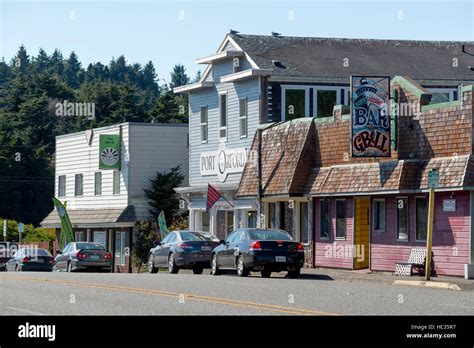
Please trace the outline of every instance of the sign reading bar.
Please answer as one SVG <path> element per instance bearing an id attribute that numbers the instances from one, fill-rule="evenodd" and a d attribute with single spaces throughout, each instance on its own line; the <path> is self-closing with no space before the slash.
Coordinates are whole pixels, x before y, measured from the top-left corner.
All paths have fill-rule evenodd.
<path id="1" fill-rule="evenodd" d="M 104 170 L 120 170 L 120 135 L 108 135 L 100 134 L 99 165 L 99 169 Z"/>
<path id="2" fill-rule="evenodd" d="M 351 149 L 352 157 L 391 157 L 390 138 L 390 77 L 373 77 L 351 76 Z"/>
<path id="3" fill-rule="evenodd" d="M 247 158 L 247 152 L 245 148 L 227 149 L 225 143 L 221 143 L 217 151 L 207 152 L 200 153 L 200 172 L 202 176 L 218 175 L 218 177 L 221 182 L 225 182 L 228 174 L 233 173 L 240 173 L 243 171 Z"/>

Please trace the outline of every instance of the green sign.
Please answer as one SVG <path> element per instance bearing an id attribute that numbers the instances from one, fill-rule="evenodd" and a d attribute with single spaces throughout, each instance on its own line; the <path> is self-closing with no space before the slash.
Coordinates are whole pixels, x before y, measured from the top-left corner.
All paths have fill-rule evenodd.
<path id="1" fill-rule="evenodd" d="M 58 213 L 60 219 L 61 225 L 60 245 L 61 251 L 65 246 L 65 245 L 69 243 L 74 241 L 72 226 L 68 215 L 66 209 L 66 204 L 63 205 L 58 199 L 53 197 L 52 199 L 55 207 Z"/>
<path id="2" fill-rule="evenodd" d="M 430 170 L 428 174 L 428 188 L 438 188 L 439 186 L 439 172 L 436 170 Z"/>
<path id="3" fill-rule="evenodd" d="M 120 135 L 107 135 L 101 134 L 100 137 L 99 162 L 99 169 L 104 170 L 120 170 Z"/>

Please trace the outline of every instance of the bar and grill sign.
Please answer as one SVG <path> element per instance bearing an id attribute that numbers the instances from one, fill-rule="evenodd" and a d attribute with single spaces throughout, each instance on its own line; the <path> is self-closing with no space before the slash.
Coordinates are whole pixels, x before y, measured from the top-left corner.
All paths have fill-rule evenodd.
<path id="1" fill-rule="evenodd" d="M 104 170 L 120 170 L 120 135 L 109 135 L 101 134 L 100 137 L 99 163 L 99 169 Z"/>
<path id="2" fill-rule="evenodd" d="M 391 157 L 390 140 L 390 77 L 380 77 L 351 76 L 351 149 L 352 157 Z"/>

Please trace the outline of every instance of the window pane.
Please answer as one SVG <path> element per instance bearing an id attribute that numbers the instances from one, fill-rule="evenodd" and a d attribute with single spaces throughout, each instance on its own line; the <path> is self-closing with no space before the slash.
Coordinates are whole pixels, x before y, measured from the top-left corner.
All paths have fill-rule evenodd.
<path id="1" fill-rule="evenodd" d="M 257 224 L 257 212 L 255 211 L 249 211 L 248 214 L 248 227 L 251 228 L 256 228 Z"/>
<path id="2" fill-rule="evenodd" d="M 297 118 L 305 117 L 305 90 L 297 90 L 285 89 L 285 120 L 291 120 Z"/>
<path id="3" fill-rule="evenodd" d="M 247 134 L 247 118 L 240 118 L 240 136 L 246 136 Z"/>
<path id="4" fill-rule="evenodd" d="M 243 98 L 239 100 L 239 115 L 240 117 L 248 115 L 247 114 L 247 98 Z"/>
<path id="5" fill-rule="evenodd" d="M 204 106 L 202 107 L 201 108 L 201 113 L 200 115 L 201 119 L 201 123 L 207 123 L 207 108 L 208 107 Z"/>
<path id="6" fill-rule="evenodd" d="M 278 228 L 278 223 L 276 211 L 277 205 L 277 203 L 269 203 L 269 228 L 275 229 Z"/>
<path id="7" fill-rule="evenodd" d="M 341 200 L 337 200 L 336 203 L 336 238 L 345 238 L 346 236 L 346 201 Z"/>
<path id="8" fill-rule="evenodd" d="M 225 94 L 220 96 L 221 103 L 220 104 L 220 126 L 223 127 L 227 126 L 227 103 L 226 98 L 227 96 Z"/>
<path id="9" fill-rule="evenodd" d="M 309 208 L 309 204 L 306 202 L 302 202 L 300 206 L 300 217 L 301 237 L 301 242 L 304 243 L 308 243 L 310 239 L 310 236 L 308 220 L 309 213 L 308 212 Z"/>
<path id="10" fill-rule="evenodd" d="M 62 175 L 58 177 L 58 186 L 59 184 L 58 195 L 60 197 L 64 197 L 65 195 L 66 189 L 65 191 L 66 181 L 66 176 Z"/>
<path id="11" fill-rule="evenodd" d="M 207 141 L 208 139 L 208 128 L 207 124 L 208 120 L 208 109 L 206 105 L 205 107 L 201 107 L 201 141 Z"/>
<path id="12" fill-rule="evenodd" d="M 205 232 L 209 232 L 210 230 L 210 213 L 208 212 L 201 212 L 201 230 Z"/>
<path id="13" fill-rule="evenodd" d="M 113 194 L 115 195 L 120 194 L 120 172 L 118 171 L 114 171 L 113 174 Z"/>
<path id="14" fill-rule="evenodd" d="M 330 91 L 318 90 L 317 93 L 317 117 L 321 117 L 332 116 L 333 114 L 333 109 L 336 104 L 337 96 L 337 91 Z"/>
<path id="15" fill-rule="evenodd" d="M 384 231 L 385 229 L 385 201 L 379 200 L 375 200 L 374 203 L 374 213 L 373 211 L 374 217 L 374 230 L 377 231 Z"/>
<path id="16" fill-rule="evenodd" d="M 432 93 L 432 97 L 430 101 L 430 104 L 435 104 L 439 103 L 448 102 L 450 101 L 449 93 Z"/>
<path id="17" fill-rule="evenodd" d="M 320 203 L 320 213 L 321 219 L 320 234 L 320 238 L 323 239 L 329 239 L 330 217 L 330 201 L 328 200 L 321 200 Z"/>
<path id="18" fill-rule="evenodd" d="M 407 198 L 397 198 L 397 239 L 400 240 L 408 240 L 408 202 Z"/>
<path id="19" fill-rule="evenodd" d="M 416 200 L 416 240 L 426 240 L 427 232 L 428 209 L 427 199 L 423 197 L 417 197 Z"/>
<path id="20" fill-rule="evenodd" d="M 81 174 L 76 174 L 75 177 L 75 196 L 82 196 L 83 194 L 83 175 Z"/>
<path id="21" fill-rule="evenodd" d="M 102 180 L 102 173 L 100 172 L 96 172 L 95 175 L 95 195 L 101 195 L 102 193 L 102 184 L 101 186 Z"/>

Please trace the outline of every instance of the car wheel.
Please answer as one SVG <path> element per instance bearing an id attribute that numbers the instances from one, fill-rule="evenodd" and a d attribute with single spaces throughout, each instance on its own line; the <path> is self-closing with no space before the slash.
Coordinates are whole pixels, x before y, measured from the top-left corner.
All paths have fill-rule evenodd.
<path id="1" fill-rule="evenodd" d="M 221 273 L 218 267 L 217 262 L 217 255 L 215 254 L 212 255 L 211 264 L 211 274 L 214 275 L 220 275 Z"/>
<path id="2" fill-rule="evenodd" d="M 264 278 L 269 278 L 271 277 L 271 273 L 273 272 L 264 270 L 262 271 L 261 272 L 261 276 Z"/>
<path id="3" fill-rule="evenodd" d="M 154 266 L 154 259 L 153 255 L 151 255 L 149 256 L 148 265 L 148 269 L 149 273 L 157 273 L 159 269 Z"/>
<path id="4" fill-rule="evenodd" d="M 179 272 L 179 268 L 176 265 L 174 255 L 172 252 L 169 256 L 168 262 L 168 266 L 169 272 L 173 274 L 177 274 Z"/>
<path id="5" fill-rule="evenodd" d="M 300 274 L 300 268 L 298 268 L 292 271 L 288 271 L 288 275 L 290 279 L 291 278 L 294 279 L 299 278 Z"/>
<path id="6" fill-rule="evenodd" d="M 67 264 L 67 272 L 72 272 L 72 263 L 69 261 Z"/>
<path id="7" fill-rule="evenodd" d="M 244 264 L 244 260 L 242 255 L 239 255 L 238 259 L 237 260 L 237 275 L 241 277 L 245 277 L 249 275 L 249 271 L 248 268 L 246 268 Z"/>
<path id="8" fill-rule="evenodd" d="M 20 272 L 20 270 L 17 264 L 15 267 L 15 272 Z"/>
<path id="9" fill-rule="evenodd" d="M 59 270 L 56 264 L 54 264 L 53 267 L 52 271 L 55 272 L 59 272 Z"/>
<path id="10" fill-rule="evenodd" d="M 194 267 L 193 270 L 193 274 L 202 274 L 203 272 L 203 268 L 201 267 Z"/>

